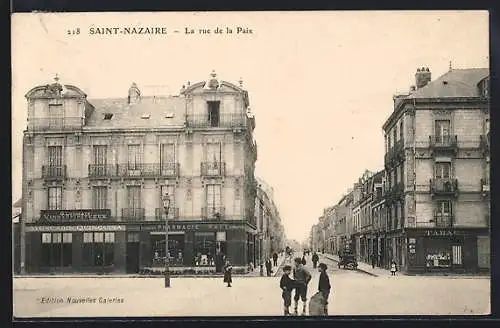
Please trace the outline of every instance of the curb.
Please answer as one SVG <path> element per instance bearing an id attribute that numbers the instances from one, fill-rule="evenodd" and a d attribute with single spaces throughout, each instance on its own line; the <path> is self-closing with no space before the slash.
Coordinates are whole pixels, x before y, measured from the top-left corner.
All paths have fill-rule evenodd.
<path id="1" fill-rule="evenodd" d="M 110 275 L 51 275 L 38 275 L 34 276 L 24 275 L 16 275 L 12 278 L 25 279 L 29 278 L 32 279 L 36 279 L 41 278 L 48 279 L 61 278 L 86 278 L 107 279 L 112 278 L 116 279 L 119 278 L 123 279 L 136 278 L 151 278 L 164 279 L 164 275 L 114 275 L 110 274 Z M 223 275 L 180 275 L 176 276 L 171 276 L 170 279 L 195 278 L 223 278 Z M 271 277 L 256 275 L 232 275 L 232 277 L 245 278 L 269 278 Z"/>

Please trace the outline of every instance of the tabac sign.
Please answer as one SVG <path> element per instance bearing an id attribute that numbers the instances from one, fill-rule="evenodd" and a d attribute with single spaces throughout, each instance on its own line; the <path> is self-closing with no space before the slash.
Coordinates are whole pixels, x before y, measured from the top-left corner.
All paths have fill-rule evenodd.
<path id="1" fill-rule="evenodd" d="M 40 210 L 40 222 L 46 223 L 65 222 L 76 222 L 87 221 L 94 222 L 105 221 L 109 219 L 111 215 L 111 211 L 108 209 L 80 209 L 76 210 Z"/>

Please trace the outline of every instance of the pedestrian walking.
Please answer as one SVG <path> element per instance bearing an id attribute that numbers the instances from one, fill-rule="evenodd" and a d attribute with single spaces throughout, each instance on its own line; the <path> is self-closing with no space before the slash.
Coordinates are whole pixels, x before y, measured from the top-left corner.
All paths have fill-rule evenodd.
<path id="1" fill-rule="evenodd" d="M 318 261 L 319 263 L 319 257 L 317 253 L 315 251 L 312 256 L 313 268 L 316 268 L 317 266 Z"/>
<path id="2" fill-rule="evenodd" d="M 328 300 L 331 288 L 331 286 L 330 281 L 327 272 L 327 265 L 323 263 L 319 263 L 319 270 L 320 274 L 318 286 L 318 291 L 322 294 L 324 303 L 323 302 L 324 308 L 324 314 L 328 316 Z"/>
<path id="3" fill-rule="evenodd" d="M 372 252 L 371 259 L 372 268 L 376 268 L 375 267 L 377 260 L 377 256 L 374 252 L 373 254 Z"/>
<path id="4" fill-rule="evenodd" d="M 282 290 L 282 296 L 284 303 L 284 313 L 285 317 L 290 315 L 289 308 L 291 305 L 291 299 L 292 291 L 294 288 L 296 283 L 291 277 L 290 279 L 290 274 L 293 268 L 289 265 L 285 265 L 283 268 L 283 274 L 280 281 L 280 287 Z"/>
<path id="5" fill-rule="evenodd" d="M 304 255 L 301 260 L 302 265 L 306 265 L 307 262 Z"/>
<path id="6" fill-rule="evenodd" d="M 267 276 L 271 276 L 272 270 L 272 264 L 270 259 L 268 258 L 265 263 L 266 270 Z"/>
<path id="7" fill-rule="evenodd" d="M 231 286 L 232 280 L 232 267 L 229 260 L 226 260 L 226 262 L 224 266 L 224 283 L 227 283 L 227 287 L 233 287 Z"/>
<path id="8" fill-rule="evenodd" d="M 274 251 L 272 258 L 273 256 L 273 265 L 276 266 L 277 266 L 278 254 L 275 252 Z"/>
<path id="9" fill-rule="evenodd" d="M 393 260 L 391 263 L 391 269 L 390 269 L 392 277 L 393 276 L 395 276 L 397 270 L 397 266 L 395 261 Z"/>
<path id="10" fill-rule="evenodd" d="M 306 260 L 298 257 L 294 261 L 295 267 L 293 271 L 293 279 L 297 282 L 295 291 L 294 300 L 294 314 L 297 315 L 298 313 L 298 302 L 300 298 L 303 304 L 302 315 L 306 315 L 307 291 L 308 284 L 312 277 L 311 275 L 304 266 L 302 260 Z"/>

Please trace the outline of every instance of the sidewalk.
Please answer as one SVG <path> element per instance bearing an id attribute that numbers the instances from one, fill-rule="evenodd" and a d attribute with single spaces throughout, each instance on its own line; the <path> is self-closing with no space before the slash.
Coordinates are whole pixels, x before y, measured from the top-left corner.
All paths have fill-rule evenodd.
<path id="1" fill-rule="evenodd" d="M 13 274 L 13 278 L 159 278 L 164 279 L 164 275 L 160 274 L 153 275 L 143 274 L 95 274 L 73 273 L 69 273 L 67 274 L 27 274 L 25 275 Z M 184 278 L 222 278 L 224 273 L 216 273 L 214 274 L 198 274 L 176 275 L 171 275 L 171 279 Z M 232 274 L 233 277 L 243 278 L 260 277 L 260 268 L 257 266 L 254 271 L 243 274 Z M 278 259 L 278 266 L 273 268 L 272 277 L 276 276 L 281 269 L 285 260 L 285 256 L 280 256 Z M 263 277 L 266 277 L 265 266 L 263 269 Z"/>
<path id="2" fill-rule="evenodd" d="M 468 279 L 474 278 L 481 279 L 489 279 L 492 277 L 488 274 L 459 274 L 441 273 L 443 274 L 435 273 L 431 273 L 413 274 L 403 273 L 398 271 L 395 275 L 416 276 L 428 276 L 453 278 Z M 384 276 L 391 276 L 390 270 L 385 269 L 377 267 L 374 268 L 369 264 L 362 262 L 358 262 L 358 266 L 357 270 L 366 273 L 375 277 Z M 332 254 L 324 254 L 320 255 L 336 262 L 339 262 L 339 256 Z"/>

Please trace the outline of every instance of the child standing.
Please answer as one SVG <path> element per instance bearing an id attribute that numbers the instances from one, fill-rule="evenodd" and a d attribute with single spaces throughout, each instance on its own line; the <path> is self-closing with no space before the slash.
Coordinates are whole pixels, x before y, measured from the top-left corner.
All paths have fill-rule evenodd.
<path id="1" fill-rule="evenodd" d="M 391 269 L 390 269 L 392 277 L 393 276 L 395 276 L 397 269 L 396 262 L 393 260 L 391 263 Z"/>
<path id="2" fill-rule="evenodd" d="M 308 284 L 312 278 L 311 275 L 302 263 L 302 259 L 298 256 L 294 261 L 295 267 L 293 271 L 293 277 L 296 281 L 296 285 L 294 299 L 294 315 L 298 315 L 298 302 L 300 298 L 302 300 L 303 306 L 302 315 L 306 315 L 307 291 Z"/>
<path id="3" fill-rule="evenodd" d="M 328 299 L 330 292 L 331 288 L 331 284 L 330 283 L 329 278 L 326 272 L 327 268 L 327 265 L 323 263 L 320 263 L 319 266 L 320 277 L 319 278 L 318 291 L 323 295 L 324 303 L 324 314 L 328 316 Z"/>
<path id="4" fill-rule="evenodd" d="M 291 304 L 292 291 L 294 288 L 295 281 L 289 277 L 292 270 L 291 266 L 286 264 L 283 268 L 283 274 L 280 281 L 280 287 L 282 290 L 282 296 L 284 303 L 284 313 L 285 317 L 290 315 L 289 308 Z"/>
<path id="5" fill-rule="evenodd" d="M 232 267 L 229 261 L 227 260 L 224 267 L 224 282 L 227 283 L 227 287 L 233 287 L 231 286 L 232 280 Z"/>

